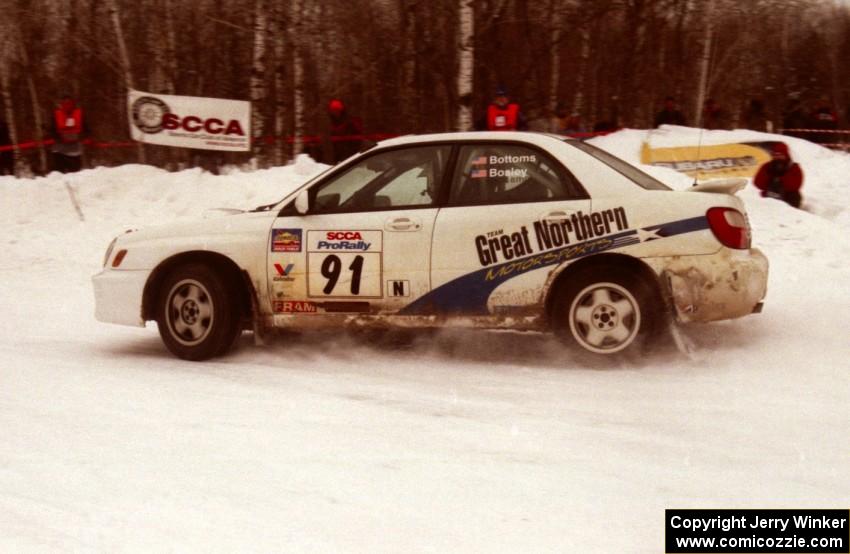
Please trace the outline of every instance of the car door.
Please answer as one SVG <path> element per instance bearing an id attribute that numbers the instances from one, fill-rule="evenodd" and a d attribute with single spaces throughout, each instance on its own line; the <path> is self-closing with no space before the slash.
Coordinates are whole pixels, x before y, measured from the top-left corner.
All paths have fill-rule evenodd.
<path id="1" fill-rule="evenodd" d="M 275 221 L 270 234 L 269 261 L 269 282 L 272 310 L 276 313 L 320 313 L 349 312 L 392 313 L 430 290 L 430 251 L 433 228 L 437 213 L 436 200 L 448 162 L 452 147 L 443 145 L 394 148 L 372 153 L 322 180 L 309 189 L 309 212 L 302 216 L 286 208 Z"/>
<path id="2" fill-rule="evenodd" d="M 405 312 L 410 313 L 436 312 L 476 315 L 522 313 L 539 305 L 549 271 L 563 256 L 564 250 L 582 242 L 581 230 L 576 221 L 590 213 L 590 200 L 578 181 L 555 159 L 538 147 L 522 143 L 500 142 L 480 142 L 460 146 L 452 180 L 447 206 L 440 211 L 436 221 L 432 254 L 432 292 Z"/>

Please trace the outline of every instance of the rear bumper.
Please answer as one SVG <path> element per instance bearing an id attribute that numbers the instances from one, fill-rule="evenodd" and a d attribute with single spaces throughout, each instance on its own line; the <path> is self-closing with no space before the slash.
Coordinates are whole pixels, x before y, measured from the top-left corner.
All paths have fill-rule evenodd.
<path id="1" fill-rule="evenodd" d="M 95 300 L 95 316 L 98 321 L 133 326 L 144 326 L 144 321 L 142 317 L 142 300 L 145 285 L 150 274 L 148 270 L 112 270 L 106 269 L 92 277 Z"/>
<path id="2" fill-rule="evenodd" d="M 698 256 L 686 256 L 671 258 L 663 267 L 662 278 L 668 288 L 676 319 L 682 322 L 704 322 L 736 318 L 760 312 L 767 288 L 768 260 L 759 249 L 735 250 L 724 248 L 715 254 Z"/>

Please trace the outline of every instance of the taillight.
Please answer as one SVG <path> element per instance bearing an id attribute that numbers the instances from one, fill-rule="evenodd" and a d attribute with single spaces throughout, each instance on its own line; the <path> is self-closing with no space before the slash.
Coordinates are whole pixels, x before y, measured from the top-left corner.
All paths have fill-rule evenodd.
<path id="1" fill-rule="evenodd" d="M 115 268 L 119 267 L 127 253 L 127 249 L 123 249 L 118 251 L 113 260 L 111 266 Z"/>
<path id="2" fill-rule="evenodd" d="M 735 209 L 722 207 L 716 207 L 708 210 L 706 216 L 708 220 L 712 231 L 717 239 L 725 246 L 736 249 L 746 249 L 750 248 L 751 240 L 751 235 L 748 223 L 744 215 Z"/>

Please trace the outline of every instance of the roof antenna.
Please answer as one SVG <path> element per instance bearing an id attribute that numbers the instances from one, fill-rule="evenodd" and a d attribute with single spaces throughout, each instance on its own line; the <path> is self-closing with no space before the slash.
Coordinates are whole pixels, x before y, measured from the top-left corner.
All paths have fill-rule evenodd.
<path id="1" fill-rule="evenodd" d="M 706 22 L 705 29 L 705 33 L 700 63 L 700 71 L 696 105 L 697 122 L 700 129 L 700 133 L 697 152 L 697 171 L 694 180 L 694 186 L 697 186 L 700 170 L 700 160 L 702 137 L 704 124 L 703 115 L 705 110 L 706 92 L 708 88 L 712 46 L 713 40 L 713 4 L 709 2 L 706 6 L 705 20 Z"/>
<path id="2" fill-rule="evenodd" d="M 703 134 L 704 130 L 702 124 L 700 124 L 698 143 L 696 155 L 696 164 L 697 168 L 692 186 L 697 186 L 701 167 L 701 147 Z"/>

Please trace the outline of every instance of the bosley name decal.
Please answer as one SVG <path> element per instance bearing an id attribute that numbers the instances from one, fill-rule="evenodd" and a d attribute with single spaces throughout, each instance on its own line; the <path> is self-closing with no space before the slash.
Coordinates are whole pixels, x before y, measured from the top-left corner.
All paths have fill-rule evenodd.
<path id="1" fill-rule="evenodd" d="M 479 260 L 482 266 L 486 266 L 568 245 L 575 241 L 585 241 L 627 229 L 628 223 L 624 207 L 618 207 L 588 214 L 580 211 L 562 219 L 538 221 L 532 224 L 534 240 L 530 237 L 532 233 L 525 224 L 517 231 L 510 233 L 499 230 L 476 236 L 475 245 Z"/>

